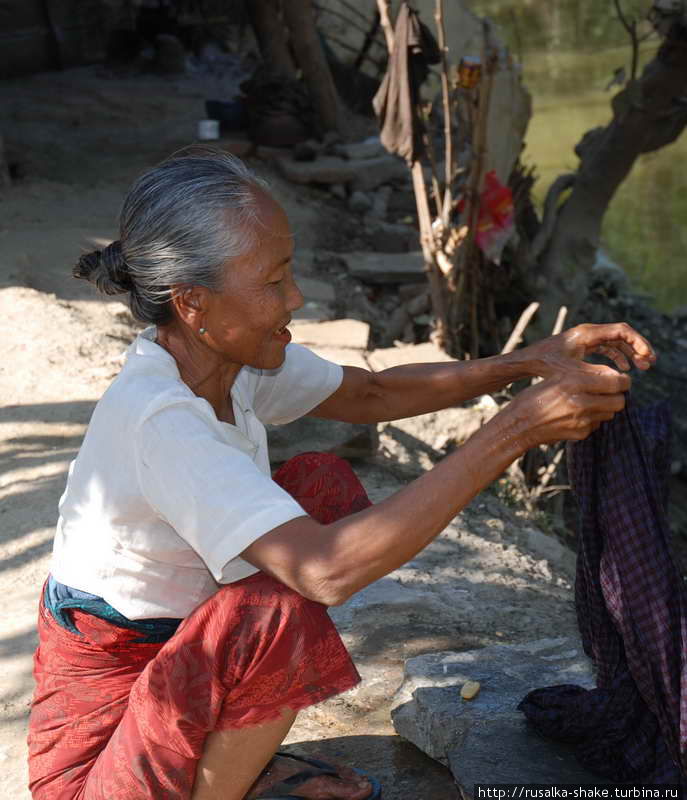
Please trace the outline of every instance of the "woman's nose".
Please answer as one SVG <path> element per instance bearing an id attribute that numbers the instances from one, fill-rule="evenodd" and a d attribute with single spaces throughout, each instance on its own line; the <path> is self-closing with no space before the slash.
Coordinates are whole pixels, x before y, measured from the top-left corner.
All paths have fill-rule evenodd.
<path id="1" fill-rule="evenodd" d="M 288 286 L 287 305 L 288 311 L 293 311 L 302 307 L 304 303 L 304 297 L 292 275 Z"/>

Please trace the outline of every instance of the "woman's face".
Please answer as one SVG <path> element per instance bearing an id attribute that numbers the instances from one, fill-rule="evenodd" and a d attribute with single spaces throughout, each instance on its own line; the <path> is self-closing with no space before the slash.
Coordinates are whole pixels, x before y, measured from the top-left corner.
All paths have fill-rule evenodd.
<path id="1" fill-rule="evenodd" d="M 266 193 L 260 192 L 258 196 L 258 222 L 255 229 L 256 243 L 252 251 L 225 266 L 225 285 L 223 291 L 211 293 L 208 312 L 205 316 L 204 324 L 212 338 L 213 344 L 229 362 L 258 368 L 271 369 L 281 366 L 285 357 L 285 349 L 292 336 L 286 327 L 290 321 L 292 312 L 303 305 L 303 297 L 294 280 L 292 266 L 294 242 L 286 214 L 280 206 Z"/>

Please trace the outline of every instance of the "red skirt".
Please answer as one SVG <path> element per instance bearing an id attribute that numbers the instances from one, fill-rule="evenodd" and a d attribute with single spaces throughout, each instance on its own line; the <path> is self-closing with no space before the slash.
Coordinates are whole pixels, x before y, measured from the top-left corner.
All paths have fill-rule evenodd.
<path id="1" fill-rule="evenodd" d="M 75 609 L 69 612 L 82 637 L 58 625 L 41 600 L 38 619 L 39 645 L 34 656 L 35 690 L 29 724 L 29 784 L 34 800 L 184 800 L 191 795 L 197 765 L 208 732 L 276 720 L 284 709 L 299 710 L 353 687 L 361 680 L 323 605 L 306 599 L 262 572 L 225 586 L 198 607 L 181 624 L 167 643 L 132 642 L 141 635 Z M 318 522 L 326 523 L 371 505 L 364 490 L 347 463 L 331 455 L 306 454 L 286 463 L 274 476 Z"/>

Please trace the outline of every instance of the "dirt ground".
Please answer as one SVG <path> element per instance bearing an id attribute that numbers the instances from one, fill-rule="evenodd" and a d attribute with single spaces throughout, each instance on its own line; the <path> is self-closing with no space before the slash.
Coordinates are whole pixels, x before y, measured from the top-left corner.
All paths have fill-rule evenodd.
<path id="1" fill-rule="evenodd" d="M 93 67 L 0 83 L 0 126 L 11 160 L 17 160 L 20 178 L 0 198 L 0 402 L 0 591 L 7 601 L 0 628 L 0 655 L 3 677 L 0 689 L 0 757 L 4 798 L 26 800 L 25 735 L 32 686 L 31 657 L 36 644 L 35 621 L 38 593 L 47 573 L 58 500 L 95 402 L 120 367 L 122 352 L 136 331 L 124 305 L 96 298 L 88 286 L 69 277 L 79 252 L 116 236 L 116 216 L 127 185 L 142 170 L 192 140 L 209 90 L 207 78 L 104 77 Z M 449 772 L 394 734 L 389 717 L 390 700 L 401 679 L 403 663 L 408 656 L 439 649 L 466 649 L 498 642 L 519 642 L 551 635 L 576 635 L 569 559 L 547 558 L 546 537 L 490 494 L 476 500 L 431 546 L 406 566 L 368 588 L 332 614 L 364 678 L 360 687 L 302 714 L 289 736 L 288 745 L 300 753 L 318 752 L 368 771 L 383 781 L 385 799 L 449 800 L 458 796 Z M 341 209 L 329 204 L 324 192 L 287 186 L 264 162 L 255 162 L 291 218 L 299 248 L 332 247 L 326 233 L 340 220 Z M 374 462 L 355 465 L 374 501 L 389 495 L 412 477 L 413 436 L 411 427 L 382 431 L 383 454 Z"/>

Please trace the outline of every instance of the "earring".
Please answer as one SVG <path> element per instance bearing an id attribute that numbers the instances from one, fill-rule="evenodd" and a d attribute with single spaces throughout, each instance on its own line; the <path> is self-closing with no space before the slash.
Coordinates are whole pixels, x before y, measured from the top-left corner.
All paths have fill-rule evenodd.
<path id="1" fill-rule="evenodd" d="M 207 329 L 204 327 L 202 327 L 199 329 L 199 333 L 202 335 L 206 334 L 207 333 Z"/>

